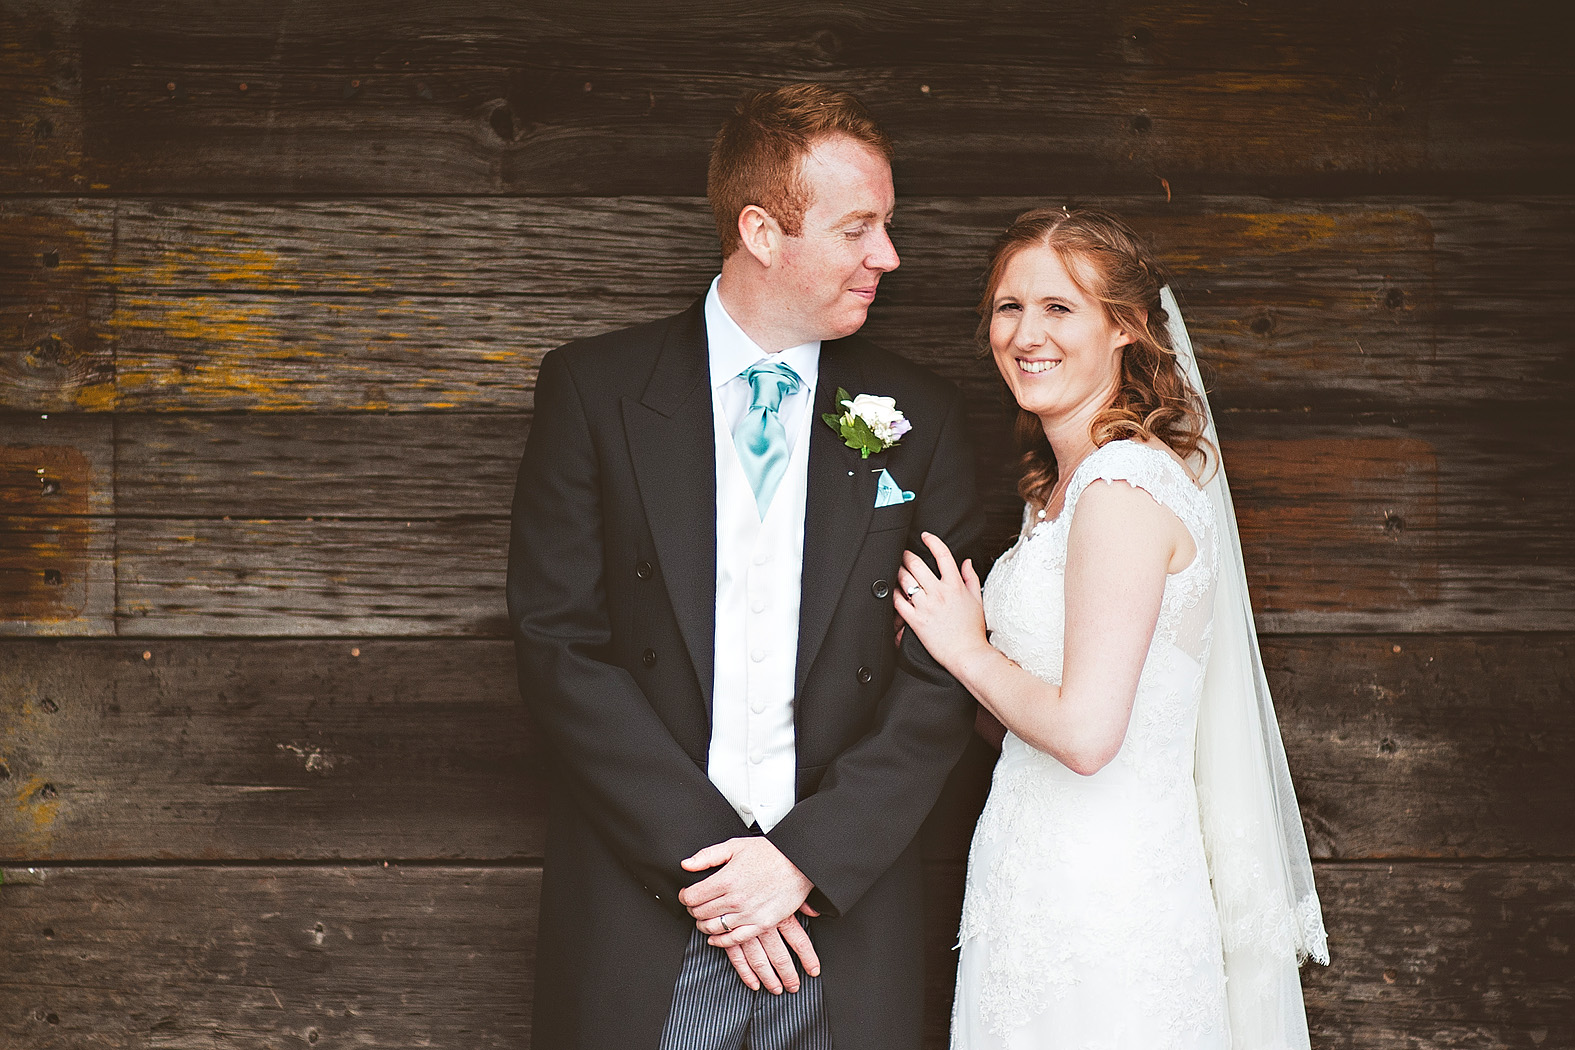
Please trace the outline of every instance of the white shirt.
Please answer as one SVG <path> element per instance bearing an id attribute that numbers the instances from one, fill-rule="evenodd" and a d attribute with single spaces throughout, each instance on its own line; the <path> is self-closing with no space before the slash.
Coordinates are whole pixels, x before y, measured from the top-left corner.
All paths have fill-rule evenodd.
<path id="1" fill-rule="evenodd" d="M 802 577 L 809 437 L 820 349 L 818 340 L 768 355 L 727 314 L 718 294 L 718 279 L 713 282 L 704 304 L 713 405 L 717 498 L 717 546 L 712 725 L 707 775 L 743 820 L 769 832 L 793 806 L 796 799 L 794 699 Z M 800 390 L 784 397 L 778 411 L 791 449 L 787 470 L 762 521 L 730 431 L 750 406 L 751 390 L 741 371 L 764 360 L 783 361 L 801 377 Z"/>

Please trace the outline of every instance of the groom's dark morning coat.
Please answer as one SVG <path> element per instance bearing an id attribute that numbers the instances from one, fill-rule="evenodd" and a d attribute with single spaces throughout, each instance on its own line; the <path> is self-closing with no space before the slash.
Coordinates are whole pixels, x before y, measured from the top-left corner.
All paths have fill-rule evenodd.
<path id="1" fill-rule="evenodd" d="M 679 862 L 705 846 L 750 832 L 707 776 L 712 681 L 716 552 L 714 437 L 702 302 L 676 317 L 570 344 L 548 354 L 540 367 L 533 423 L 517 480 L 507 584 L 521 689 L 556 759 L 541 902 L 533 1038 L 533 1050 L 640 1050 L 657 1047 L 692 922 L 675 895 L 704 875 L 683 873 Z M 795 713 L 798 802 L 768 836 L 815 884 L 809 901 L 827 917 L 813 922 L 826 1006 L 838 1050 L 917 1050 L 922 996 L 921 872 L 915 835 L 969 738 L 973 709 L 969 696 L 907 632 L 901 648 L 894 647 L 891 590 L 904 546 L 919 549 L 921 529 L 941 535 L 961 557 L 972 551 L 981 531 L 961 399 L 951 385 L 856 336 L 822 344 L 810 450 Z M 833 409 L 836 388 L 894 397 L 914 426 L 898 447 L 864 460 L 818 418 Z M 881 467 L 918 498 L 905 504 L 874 508 Z"/>

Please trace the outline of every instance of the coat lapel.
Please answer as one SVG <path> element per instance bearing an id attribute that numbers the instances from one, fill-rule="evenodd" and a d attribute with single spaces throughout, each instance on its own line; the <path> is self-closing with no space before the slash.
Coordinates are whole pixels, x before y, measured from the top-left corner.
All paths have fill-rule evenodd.
<path id="1" fill-rule="evenodd" d="M 715 444 L 702 300 L 678 318 L 668 330 L 654 373 L 640 400 L 624 399 L 623 413 L 636 480 L 673 610 L 709 711 L 713 682 L 716 546 Z"/>
<path id="2" fill-rule="evenodd" d="M 801 696 L 810 670 L 819 651 L 873 514 L 878 472 L 886 457 L 882 452 L 865 459 L 844 444 L 840 436 L 821 420 L 822 414 L 842 411 L 835 403 L 839 386 L 854 396 L 862 391 L 863 376 L 854 351 L 844 340 L 822 345 L 810 444 L 798 653 L 794 692 Z"/>

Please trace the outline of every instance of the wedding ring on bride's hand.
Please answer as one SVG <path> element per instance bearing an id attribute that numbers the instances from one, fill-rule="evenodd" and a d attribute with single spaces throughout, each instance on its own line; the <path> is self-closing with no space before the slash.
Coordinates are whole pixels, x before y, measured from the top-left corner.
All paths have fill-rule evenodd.
<path id="1" fill-rule="evenodd" d="M 905 589 L 905 595 L 910 599 L 914 597 L 917 593 L 924 588 L 916 582 Z"/>

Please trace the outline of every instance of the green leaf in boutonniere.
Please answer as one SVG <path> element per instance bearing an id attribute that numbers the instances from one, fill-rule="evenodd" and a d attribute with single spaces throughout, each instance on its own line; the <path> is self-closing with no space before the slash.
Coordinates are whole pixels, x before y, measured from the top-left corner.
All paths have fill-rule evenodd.
<path id="1" fill-rule="evenodd" d="M 871 453 L 881 452 L 898 444 L 903 436 L 911 430 L 912 425 L 896 407 L 894 399 L 867 394 L 851 397 L 845 389 L 839 387 L 836 393 L 836 403 L 846 409 L 842 414 L 824 413 L 821 419 L 843 439 L 847 447 L 858 450 L 863 458 L 867 459 Z"/>

